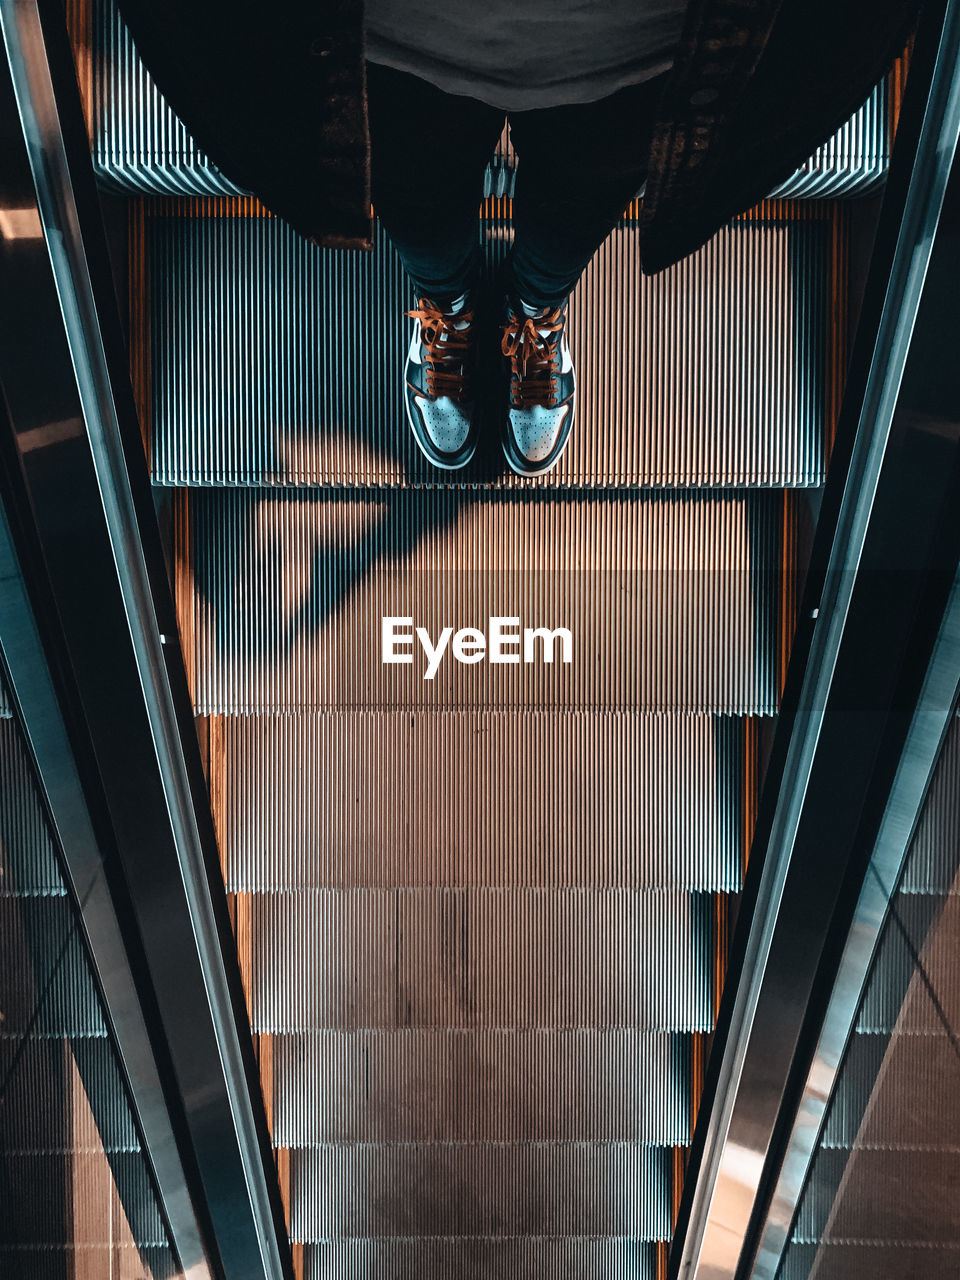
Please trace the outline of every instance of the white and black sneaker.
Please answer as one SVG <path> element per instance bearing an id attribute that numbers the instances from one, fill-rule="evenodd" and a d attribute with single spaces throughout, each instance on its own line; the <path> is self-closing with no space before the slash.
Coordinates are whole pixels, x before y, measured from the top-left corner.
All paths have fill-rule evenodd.
<path id="1" fill-rule="evenodd" d="M 476 394 L 478 348 L 477 291 L 469 291 L 443 309 L 423 296 L 415 309 L 407 313 L 415 322 L 405 368 L 405 407 L 408 420 L 420 450 L 435 467 L 450 470 L 462 468 L 472 459 L 477 447 Z"/>
<path id="2" fill-rule="evenodd" d="M 538 476 L 547 473 L 555 466 L 567 445 L 574 420 L 576 392 L 575 373 L 565 332 L 566 301 L 556 307 L 535 308 L 508 294 L 501 319 L 501 347 L 506 385 L 506 402 L 503 413 L 503 448 L 509 466 L 520 476 Z"/>

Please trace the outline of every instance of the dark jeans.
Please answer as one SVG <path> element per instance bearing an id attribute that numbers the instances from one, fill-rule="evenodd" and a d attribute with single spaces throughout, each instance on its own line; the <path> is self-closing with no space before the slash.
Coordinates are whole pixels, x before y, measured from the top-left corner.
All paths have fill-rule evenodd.
<path id="1" fill-rule="evenodd" d="M 474 281 L 479 265 L 478 215 L 484 170 L 498 141 L 507 113 L 470 98 L 447 94 L 423 79 L 376 64 L 367 63 L 373 198 L 374 207 L 420 295 L 445 300 L 459 296 Z M 513 287 L 524 300 L 539 307 L 563 300 L 644 181 L 651 130 L 662 81 L 659 77 L 596 102 L 509 113 L 510 133 L 519 160 L 513 208 L 515 239 L 509 262 Z"/>

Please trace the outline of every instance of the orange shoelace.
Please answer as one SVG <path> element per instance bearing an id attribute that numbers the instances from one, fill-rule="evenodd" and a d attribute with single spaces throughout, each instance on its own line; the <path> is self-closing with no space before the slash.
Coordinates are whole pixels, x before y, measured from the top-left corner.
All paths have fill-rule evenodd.
<path id="1" fill-rule="evenodd" d="M 560 346 L 559 340 L 555 337 L 563 328 L 562 313 L 557 309 L 537 318 L 526 316 L 518 327 L 519 316 L 512 315 L 502 326 L 501 348 L 504 356 L 509 358 L 511 363 L 511 400 L 514 407 L 523 408 L 538 405 L 553 407 L 557 399 Z"/>
<path id="2" fill-rule="evenodd" d="M 474 319 L 474 311 L 464 311 L 452 316 L 445 313 L 425 298 L 420 298 L 418 307 L 405 314 L 421 323 L 420 339 L 425 349 L 425 359 L 427 374 L 427 393 L 431 398 L 445 396 L 460 402 L 471 400 L 472 390 L 470 364 L 470 349 L 473 338 L 472 328 Z"/>

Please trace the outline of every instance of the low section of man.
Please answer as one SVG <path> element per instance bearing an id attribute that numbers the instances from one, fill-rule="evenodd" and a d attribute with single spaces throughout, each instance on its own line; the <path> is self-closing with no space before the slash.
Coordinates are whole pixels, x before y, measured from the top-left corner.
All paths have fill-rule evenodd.
<path id="1" fill-rule="evenodd" d="M 567 298 L 594 253 L 643 184 L 658 99 L 678 42 L 685 0 L 622 0 L 604 5 L 565 0 L 522 4 L 493 0 L 483 6 L 464 0 L 435 3 L 368 0 L 366 11 L 367 86 L 373 203 L 419 295 L 405 373 L 406 418 L 422 452 L 437 467 L 454 470 L 470 462 L 478 441 L 478 370 L 483 366 L 480 342 L 497 341 L 501 364 L 498 413 L 505 460 L 518 475 L 537 476 L 553 469 L 569 441 L 576 407 L 575 373 L 566 334 Z M 484 171 L 507 120 L 518 163 L 513 209 L 514 241 L 491 297 L 481 287 L 478 221 Z"/>

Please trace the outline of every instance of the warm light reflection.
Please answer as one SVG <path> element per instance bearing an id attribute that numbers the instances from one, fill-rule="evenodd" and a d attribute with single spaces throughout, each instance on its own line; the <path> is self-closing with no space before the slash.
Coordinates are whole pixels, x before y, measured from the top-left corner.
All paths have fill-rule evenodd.
<path id="1" fill-rule="evenodd" d="M 34 207 L 0 210 L 0 235 L 5 240 L 43 240 L 43 231 L 38 212 Z"/>

